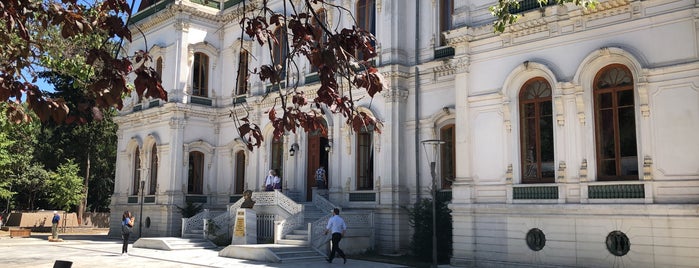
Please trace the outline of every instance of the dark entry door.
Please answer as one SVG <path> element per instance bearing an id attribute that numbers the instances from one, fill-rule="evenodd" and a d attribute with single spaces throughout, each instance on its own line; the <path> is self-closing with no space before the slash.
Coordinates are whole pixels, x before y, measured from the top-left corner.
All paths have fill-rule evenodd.
<path id="1" fill-rule="evenodd" d="M 326 175 L 329 169 L 327 165 L 328 161 L 328 153 L 325 149 L 328 143 L 327 138 L 322 136 L 320 133 L 313 133 L 308 136 L 308 146 L 307 167 L 306 174 L 307 178 L 306 187 L 306 200 L 311 202 L 312 198 L 312 187 L 314 187 L 316 183 L 315 180 L 315 173 L 318 168 L 322 165 L 326 168 Z"/>

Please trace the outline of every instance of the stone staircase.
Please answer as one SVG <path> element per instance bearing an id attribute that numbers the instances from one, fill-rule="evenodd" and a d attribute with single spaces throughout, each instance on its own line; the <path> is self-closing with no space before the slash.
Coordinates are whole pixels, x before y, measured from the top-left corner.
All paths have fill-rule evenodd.
<path id="1" fill-rule="evenodd" d="M 313 222 L 324 216 L 330 212 L 325 213 L 321 211 L 314 205 L 310 201 L 305 203 L 301 203 L 304 207 L 304 226 L 300 228 L 294 230 L 290 233 L 278 240 L 277 244 L 288 245 L 305 246 L 309 246 L 308 232 L 307 228 L 308 224 Z"/>

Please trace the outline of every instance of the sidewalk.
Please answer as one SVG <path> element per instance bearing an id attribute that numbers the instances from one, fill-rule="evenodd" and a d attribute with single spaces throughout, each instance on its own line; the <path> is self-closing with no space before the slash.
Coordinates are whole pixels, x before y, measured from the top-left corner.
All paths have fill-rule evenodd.
<path id="1" fill-rule="evenodd" d="M 403 267 L 397 265 L 348 259 L 347 264 L 342 264 L 342 259 L 337 259 L 331 264 L 322 260 L 314 261 L 283 263 L 267 263 L 236 259 L 218 256 L 218 250 L 197 249 L 189 250 L 166 251 L 150 249 L 134 248 L 129 244 L 129 256 L 121 256 L 121 240 L 108 238 L 105 234 L 72 234 L 58 235 L 65 242 L 48 242 L 47 237 L 51 234 L 45 233 L 32 233 L 31 238 L 10 238 L 8 232 L 0 231 L 0 252 L 2 256 L 2 267 L 43 268 L 52 267 L 56 260 L 63 260 L 73 262 L 72 268 L 95 267 L 103 268 L 144 267 L 303 267 L 307 268 L 316 267 L 368 268 L 373 267 L 381 268 L 386 267 Z"/>

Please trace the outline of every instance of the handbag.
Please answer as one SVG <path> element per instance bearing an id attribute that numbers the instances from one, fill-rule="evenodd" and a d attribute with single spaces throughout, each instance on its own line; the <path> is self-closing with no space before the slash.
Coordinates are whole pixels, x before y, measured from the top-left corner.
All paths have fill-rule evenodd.
<path id="1" fill-rule="evenodd" d="M 122 234 L 130 234 L 132 232 L 132 228 L 127 225 L 123 224 L 122 227 Z"/>

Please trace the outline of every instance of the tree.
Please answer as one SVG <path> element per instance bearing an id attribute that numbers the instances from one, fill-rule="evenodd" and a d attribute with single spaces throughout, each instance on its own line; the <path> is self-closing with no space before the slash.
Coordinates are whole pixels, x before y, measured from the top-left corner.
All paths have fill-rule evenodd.
<path id="1" fill-rule="evenodd" d="M 131 93 L 131 88 L 127 87 L 127 75 L 135 74 L 134 88 L 140 96 L 158 97 L 166 100 L 166 93 L 159 83 L 160 79 L 155 70 L 142 64 L 137 66 L 133 64 L 132 60 L 139 62 L 148 57 L 145 53 L 140 52 L 130 57 L 119 57 L 120 43 L 111 41 L 131 40 L 131 33 L 126 26 L 132 10 L 125 0 L 105 0 L 90 6 L 79 4 L 77 0 L 7 0 L 0 2 L 0 18 L 6 23 L 0 24 L 0 42 L 4 43 L 0 48 L 0 101 L 7 103 L 7 115 L 9 120 L 16 123 L 29 121 L 32 119 L 21 104 L 26 103 L 28 108 L 43 122 L 51 120 L 59 123 L 76 121 L 85 122 L 84 114 L 92 114 L 95 119 L 100 119 L 100 109 L 110 107 L 122 108 L 122 95 Z M 37 73 L 44 70 L 64 71 L 68 74 L 83 78 L 89 101 L 82 102 L 75 106 L 81 112 L 68 115 L 69 109 L 64 99 L 47 97 L 36 84 L 37 80 Z M 90 36 L 92 42 L 79 42 L 71 49 L 63 49 L 53 45 L 64 38 L 69 44 L 83 36 Z"/>
<path id="2" fill-rule="evenodd" d="M 514 0 L 498 0 L 498 4 L 489 8 L 490 12 L 497 19 L 493 22 L 494 30 L 495 32 L 500 33 L 504 32 L 506 26 L 516 23 L 520 15 L 512 14 L 513 11 L 519 8 L 522 1 Z M 560 5 L 567 3 L 572 3 L 577 6 L 594 9 L 598 1 L 596 0 L 536 0 L 540 6 L 546 5 L 550 2 L 554 2 Z"/>
<path id="3" fill-rule="evenodd" d="M 82 178 L 78 175 L 79 167 L 71 160 L 68 161 L 60 165 L 56 171 L 51 173 L 49 177 L 49 181 L 47 181 L 49 200 L 52 204 L 66 211 L 79 204 L 83 197 L 83 189 Z"/>

